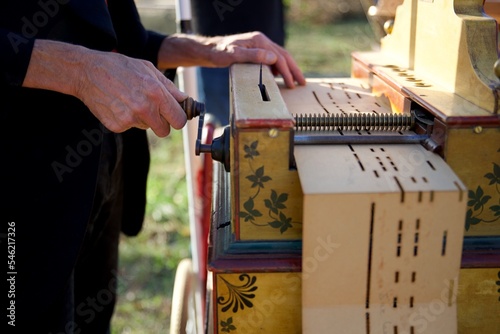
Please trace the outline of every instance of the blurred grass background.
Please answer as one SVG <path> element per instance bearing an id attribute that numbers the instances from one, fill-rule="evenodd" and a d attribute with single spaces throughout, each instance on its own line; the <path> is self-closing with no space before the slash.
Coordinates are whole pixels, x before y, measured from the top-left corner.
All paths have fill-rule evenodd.
<path id="1" fill-rule="evenodd" d="M 120 246 L 119 282 L 118 286 L 119 298 L 112 324 L 112 333 L 134 334 L 139 333 L 168 333 L 173 284 L 176 267 L 181 258 L 190 257 L 189 242 L 188 201 L 182 137 L 182 131 L 174 131 L 169 137 L 161 139 L 150 134 L 151 167 L 148 185 L 148 199 L 146 216 L 143 229 L 138 237 L 132 238 L 123 237 Z M 377 46 L 376 40 L 364 14 L 361 2 L 333 0 L 285 0 L 287 11 L 287 39 L 286 46 L 306 75 L 310 77 L 328 76 L 345 77 L 350 76 L 350 55 L 352 51 L 370 50 Z M 167 33 L 175 32 L 175 12 L 172 0 L 136 0 L 145 25 L 152 29 L 162 29 Z"/>

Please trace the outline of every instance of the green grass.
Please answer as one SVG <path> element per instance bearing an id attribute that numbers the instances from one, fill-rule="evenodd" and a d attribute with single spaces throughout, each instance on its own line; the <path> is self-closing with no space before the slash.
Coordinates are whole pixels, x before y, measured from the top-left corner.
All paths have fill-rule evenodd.
<path id="1" fill-rule="evenodd" d="M 168 333 L 172 290 L 176 266 L 181 259 L 190 256 L 189 241 L 187 191 L 182 139 L 182 132 L 176 130 L 168 137 L 162 140 L 150 135 L 152 161 L 148 185 L 148 202 L 144 228 L 137 238 L 123 238 L 120 246 L 119 285 L 119 299 L 112 325 L 112 332 L 132 334 L 139 333 Z M 324 26 L 289 25 L 287 29 L 287 47 L 307 76 L 350 76 L 350 52 L 357 50 L 368 50 L 373 47 L 374 37 L 366 20 L 355 20 Z"/>
<path id="2" fill-rule="evenodd" d="M 286 46 L 288 50 L 294 57 L 305 74 L 310 77 L 323 76 L 340 77 L 350 76 L 351 58 L 352 51 L 365 51 L 374 48 L 374 35 L 367 21 L 363 19 L 356 20 L 341 21 L 335 24 L 320 26 L 306 26 L 302 24 L 292 24 L 288 26 Z"/>

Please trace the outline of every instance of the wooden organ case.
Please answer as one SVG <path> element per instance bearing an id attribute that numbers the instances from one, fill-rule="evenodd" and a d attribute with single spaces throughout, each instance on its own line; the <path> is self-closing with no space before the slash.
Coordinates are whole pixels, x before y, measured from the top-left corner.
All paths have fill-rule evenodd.
<path id="1" fill-rule="evenodd" d="M 482 1 L 404 0 L 397 10 L 392 32 L 382 39 L 380 52 L 353 53 L 351 78 L 309 79 L 306 86 L 288 90 L 264 67 L 260 86 L 258 65 L 233 65 L 230 76 L 232 113 L 230 131 L 226 136 L 229 148 L 228 173 L 218 167 L 213 200 L 213 214 L 209 245 L 209 332 L 222 333 L 500 333 L 500 150 L 499 81 L 493 67 L 498 57 L 496 21 L 482 13 Z"/>

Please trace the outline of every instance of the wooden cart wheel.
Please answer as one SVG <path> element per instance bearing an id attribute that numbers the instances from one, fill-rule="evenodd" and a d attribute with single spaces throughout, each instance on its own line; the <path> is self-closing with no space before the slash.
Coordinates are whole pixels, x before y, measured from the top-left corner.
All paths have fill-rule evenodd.
<path id="1" fill-rule="evenodd" d="M 172 300 L 172 304 L 170 324 L 170 334 L 184 334 L 192 332 L 187 328 L 193 325 L 189 320 L 190 316 L 190 308 L 193 308 L 193 276 L 192 263 L 191 259 L 186 258 L 186 259 L 181 260 L 177 267 L 175 276 Z"/>

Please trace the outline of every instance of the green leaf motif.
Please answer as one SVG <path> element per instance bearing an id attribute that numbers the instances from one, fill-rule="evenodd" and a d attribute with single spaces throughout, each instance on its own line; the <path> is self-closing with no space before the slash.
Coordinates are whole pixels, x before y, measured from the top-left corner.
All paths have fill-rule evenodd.
<path id="1" fill-rule="evenodd" d="M 475 211 L 476 211 L 482 208 L 491 198 L 491 196 L 487 195 L 485 197 L 483 189 L 479 186 L 478 186 L 475 192 L 471 190 L 468 191 L 469 200 L 467 204 L 469 206 L 473 206 Z"/>
<path id="2" fill-rule="evenodd" d="M 252 182 L 252 188 L 256 187 L 263 188 L 264 188 L 264 183 L 269 181 L 272 180 L 271 177 L 264 175 L 264 166 L 261 166 L 256 170 L 254 175 L 252 175 L 246 176 L 247 179 Z"/>
<path id="3" fill-rule="evenodd" d="M 494 206 L 490 206 L 490 211 L 491 209 L 494 213 L 494 216 L 500 216 L 500 205 L 492 205 Z"/>
<path id="4" fill-rule="evenodd" d="M 243 204 L 244 208 L 248 211 L 240 211 L 239 216 L 240 218 L 244 218 L 245 222 L 250 220 L 254 222 L 255 217 L 261 217 L 262 213 L 258 210 L 254 209 L 254 202 L 252 198 L 251 197 Z"/>
<path id="5" fill-rule="evenodd" d="M 249 222 L 257 226 L 267 226 L 261 223 L 257 224 L 255 219 L 262 216 L 262 213 L 254 207 L 255 205 L 254 200 L 259 201 L 257 202 L 263 201 L 265 206 L 268 210 L 268 216 L 272 219 L 266 224 L 269 226 L 275 229 L 279 229 L 281 234 L 285 232 L 290 228 L 293 227 L 291 222 L 293 218 L 289 218 L 281 211 L 287 208 L 286 203 L 288 199 L 288 194 L 286 193 L 278 194 L 275 189 L 271 189 L 271 193 L 269 198 L 262 199 L 260 195 L 262 196 L 261 189 L 265 188 L 265 183 L 272 180 L 271 176 L 266 175 L 264 165 L 254 170 L 251 160 L 249 163 L 252 174 L 245 176 L 251 183 L 251 188 L 257 188 L 254 195 L 249 198 L 243 205 L 244 210 L 239 211 L 239 217 L 245 220 L 245 222 Z M 249 145 L 244 145 L 245 158 L 252 160 L 260 154 L 258 150 L 258 141 L 254 141 Z"/>
<path id="6" fill-rule="evenodd" d="M 493 173 L 488 173 L 484 175 L 486 178 L 490 180 L 489 185 L 498 184 L 500 184 L 500 165 L 493 163 Z"/>
<path id="7" fill-rule="evenodd" d="M 246 212 L 244 212 L 240 211 L 239 213 L 239 217 L 242 218 L 244 218 L 245 222 L 249 221 L 253 221 L 254 219 L 255 218 Z"/>
<path id="8" fill-rule="evenodd" d="M 278 196 L 277 192 L 274 190 L 272 190 L 270 199 L 266 199 L 264 202 L 266 207 L 272 211 L 273 213 L 278 214 L 279 210 L 286 209 L 286 205 L 284 204 L 287 200 L 288 198 L 288 194 L 286 193 L 281 194 Z"/>
<path id="9" fill-rule="evenodd" d="M 287 218 L 283 213 L 280 213 L 280 220 L 282 223 L 282 225 L 279 232 L 284 233 L 287 229 L 292 227 L 291 222 L 292 219 L 291 218 Z"/>
<path id="10" fill-rule="evenodd" d="M 499 280 L 497 282 L 496 280 L 496 285 L 500 286 L 500 272 L 499 270 L 497 277 L 498 275 Z M 500 287 L 498 290 L 499 294 L 500 292 Z M 499 300 L 500 302 L 500 298 L 499 296 Z"/>
<path id="11" fill-rule="evenodd" d="M 258 141 L 255 141 L 251 143 L 250 146 L 246 145 L 244 145 L 244 150 L 246 154 L 245 154 L 244 158 L 253 159 L 253 157 L 258 156 L 261 154 L 257 151 Z"/>
<path id="12" fill-rule="evenodd" d="M 283 204 L 287 201 L 288 198 L 288 194 L 287 193 L 283 193 L 278 196 L 277 195 L 277 194 L 274 190 L 271 195 L 272 200 L 276 208 L 280 209 L 284 209 L 287 207 Z"/>
<path id="13" fill-rule="evenodd" d="M 232 325 L 233 321 L 232 317 L 229 317 L 226 321 L 222 321 L 222 319 L 220 324 L 222 328 L 221 329 L 222 332 L 228 332 L 228 333 L 233 330 L 236 330 L 236 328 L 233 324 Z"/>
<path id="14" fill-rule="evenodd" d="M 493 197 L 485 194 L 481 186 L 478 186 L 475 191 L 469 189 L 468 196 L 468 200 L 467 204 L 469 208 L 467 212 L 465 228 L 467 232 L 472 225 L 475 225 L 481 223 L 492 223 L 500 219 L 500 205 L 496 204 L 490 205 L 489 208 L 495 218 L 489 220 L 482 216 L 486 212 L 483 212 L 485 206 Z M 500 185 L 500 165 L 493 163 L 493 171 L 485 174 L 484 177 L 489 180 L 489 186 L 496 186 L 498 193 L 498 185 Z"/>
<path id="15" fill-rule="evenodd" d="M 468 231 L 471 225 L 475 225 L 479 224 L 482 220 L 476 217 L 473 217 L 473 211 L 470 209 L 468 209 L 466 216 L 466 223 L 465 227 L 466 231 Z"/>
<path id="16" fill-rule="evenodd" d="M 278 229 L 280 229 L 280 232 L 283 233 L 287 231 L 288 229 L 292 227 L 291 220 L 293 219 L 286 217 L 286 215 L 281 212 L 280 212 L 279 216 L 279 220 L 275 220 L 267 223 L 272 227 Z"/>
<path id="17" fill-rule="evenodd" d="M 283 225 L 282 224 L 280 221 L 276 220 L 273 221 L 268 223 L 271 227 L 275 228 L 279 228 Z"/>
<path id="18" fill-rule="evenodd" d="M 278 210 L 274 207 L 271 201 L 272 200 L 266 199 L 265 198 L 264 203 L 266 208 L 270 209 L 273 213 L 278 214 Z"/>

